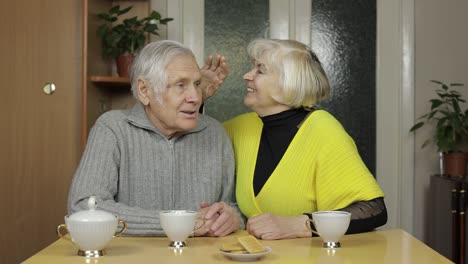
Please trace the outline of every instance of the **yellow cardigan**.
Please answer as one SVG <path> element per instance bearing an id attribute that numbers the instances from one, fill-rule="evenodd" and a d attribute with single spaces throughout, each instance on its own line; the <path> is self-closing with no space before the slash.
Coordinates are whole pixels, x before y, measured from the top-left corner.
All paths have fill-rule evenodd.
<path id="1" fill-rule="evenodd" d="M 367 201 L 384 195 L 376 181 L 363 162 L 352 139 L 337 120 L 327 112 L 322 110 L 316 110 L 306 118 L 285 153 L 283 157 L 257 196 L 255 197 L 253 187 L 253 180 L 263 123 L 256 113 L 244 114 L 225 122 L 224 126 L 232 141 L 235 153 L 237 181 L 236 188 L 236 196 L 239 207 L 245 216 L 250 217 L 267 212 L 279 215 L 298 215 L 319 210 L 334 210 L 343 208 L 356 201 Z"/>

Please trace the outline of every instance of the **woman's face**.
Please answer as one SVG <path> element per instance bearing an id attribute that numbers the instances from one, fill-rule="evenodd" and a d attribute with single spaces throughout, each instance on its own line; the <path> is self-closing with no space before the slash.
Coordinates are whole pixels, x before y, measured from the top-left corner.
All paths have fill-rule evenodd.
<path id="1" fill-rule="evenodd" d="M 262 63 L 258 61 L 255 61 L 253 67 L 249 72 L 245 73 L 243 77 L 247 82 L 247 92 L 244 100 L 244 104 L 255 112 L 260 116 L 265 116 L 275 114 L 289 109 L 291 108 L 278 102 L 273 98 L 281 98 L 281 92 L 278 73 L 272 69 L 267 67 Z"/>

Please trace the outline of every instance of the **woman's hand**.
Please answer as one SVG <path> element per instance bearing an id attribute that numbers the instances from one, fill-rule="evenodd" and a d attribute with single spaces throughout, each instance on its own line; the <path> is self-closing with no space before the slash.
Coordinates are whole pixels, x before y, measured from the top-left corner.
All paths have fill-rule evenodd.
<path id="1" fill-rule="evenodd" d="M 306 237 L 311 237 L 311 232 L 307 229 L 306 224 L 308 217 L 304 215 L 298 216 L 281 216 L 268 213 L 264 213 L 250 218 L 249 217 L 246 228 L 248 232 L 258 238 L 268 240 L 291 238 Z"/>
<path id="2" fill-rule="evenodd" d="M 240 221 L 236 209 L 223 202 L 218 202 L 210 205 L 207 203 L 201 203 L 200 207 L 199 212 L 202 212 L 206 222 L 204 226 L 199 229 L 205 231 L 203 235 L 220 237 L 225 236 L 234 232 L 239 229 L 239 223 Z M 197 232 L 194 233 L 197 235 Z"/>
<path id="3" fill-rule="evenodd" d="M 202 77 L 201 87 L 202 89 L 202 95 L 203 103 L 207 99 L 215 94 L 228 75 L 229 71 L 228 66 L 226 60 L 224 56 L 218 55 L 213 60 L 213 56 L 209 55 L 205 62 L 204 66 L 200 69 Z"/>

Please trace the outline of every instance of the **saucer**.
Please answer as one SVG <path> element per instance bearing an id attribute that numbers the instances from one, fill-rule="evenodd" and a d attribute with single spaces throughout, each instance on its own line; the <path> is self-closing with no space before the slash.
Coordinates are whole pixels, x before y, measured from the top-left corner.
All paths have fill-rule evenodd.
<path id="1" fill-rule="evenodd" d="M 253 261 L 257 260 L 267 254 L 273 251 L 272 250 L 270 247 L 266 246 L 264 246 L 264 247 L 266 251 L 265 252 L 255 253 L 232 253 L 219 250 L 220 253 L 227 257 L 232 259 L 232 260 L 244 262 Z"/>

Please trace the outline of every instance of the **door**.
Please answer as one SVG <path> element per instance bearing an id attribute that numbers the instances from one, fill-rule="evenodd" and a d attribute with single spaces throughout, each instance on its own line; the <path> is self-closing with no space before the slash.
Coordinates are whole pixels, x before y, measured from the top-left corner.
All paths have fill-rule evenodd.
<path id="1" fill-rule="evenodd" d="M 55 232 L 56 226 L 64 222 L 69 185 L 80 155 L 80 125 L 82 37 L 82 1 L 41 0 L 35 1 L 23 0 L 3 1 L 0 13 L 0 31 L 1 35 L 0 48 L 2 63 L 0 67 L 1 92 L 0 101 L 0 121 L 2 125 L 0 131 L 0 210 L 1 214 L 0 255 L 3 263 L 19 263 L 57 239 Z M 54 94 L 46 95 L 43 91 L 43 85 L 49 82 L 54 83 L 56 87 Z"/>

